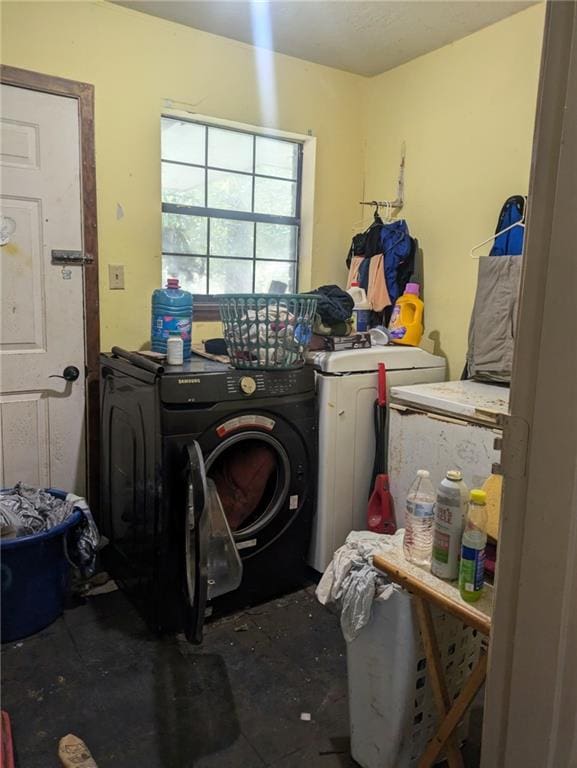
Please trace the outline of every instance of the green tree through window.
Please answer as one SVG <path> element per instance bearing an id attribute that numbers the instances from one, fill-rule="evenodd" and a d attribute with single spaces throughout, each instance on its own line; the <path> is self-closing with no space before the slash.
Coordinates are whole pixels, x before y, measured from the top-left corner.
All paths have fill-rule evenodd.
<path id="1" fill-rule="evenodd" d="M 287 292 L 297 291 L 302 145 L 297 142 L 234 129 L 227 129 L 172 117 L 163 117 L 161 122 L 163 280 L 170 276 L 178 277 L 183 287 L 196 294 L 207 295 L 233 292 L 246 293 L 253 292 L 266 293 L 283 283 Z"/>

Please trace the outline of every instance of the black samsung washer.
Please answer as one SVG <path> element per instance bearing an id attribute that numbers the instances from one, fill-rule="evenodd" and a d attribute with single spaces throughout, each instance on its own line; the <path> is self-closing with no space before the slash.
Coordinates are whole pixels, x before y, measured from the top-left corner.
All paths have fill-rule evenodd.
<path id="1" fill-rule="evenodd" d="M 309 541 L 313 511 L 317 448 L 314 372 L 308 366 L 300 370 L 244 372 L 195 355 L 182 366 L 161 366 L 140 355 L 115 349 L 115 354 L 101 355 L 102 399 L 102 477 L 101 530 L 110 540 L 106 564 L 158 631 L 185 631 L 192 640 L 200 641 L 206 606 L 217 613 L 257 603 L 301 586 L 306 577 L 305 558 Z M 212 511 L 209 506 L 211 478 L 221 487 L 229 466 L 240 465 L 252 453 L 267 459 L 266 481 L 256 473 L 254 485 L 263 488 L 252 514 L 233 520 L 234 499 L 222 493 L 222 505 L 242 567 L 241 586 L 211 601 L 210 539 Z"/>

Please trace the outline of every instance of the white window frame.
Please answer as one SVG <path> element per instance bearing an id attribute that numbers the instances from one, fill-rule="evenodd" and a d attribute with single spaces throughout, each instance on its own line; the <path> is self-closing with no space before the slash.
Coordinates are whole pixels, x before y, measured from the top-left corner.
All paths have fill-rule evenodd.
<path id="1" fill-rule="evenodd" d="M 264 127 L 192 112 L 166 107 L 162 109 L 160 117 L 178 118 L 205 124 L 219 128 L 228 128 L 252 133 L 268 138 L 278 138 L 297 142 L 302 145 L 302 160 L 300 202 L 301 207 L 298 249 L 298 292 L 306 292 L 312 288 L 312 270 L 315 174 L 316 158 L 316 137 Z M 211 319 L 219 317 L 216 302 L 212 300 L 213 295 L 209 294 L 204 301 L 201 295 L 196 303 L 195 316 L 203 315 L 202 319 Z M 159 159 L 158 172 L 160 177 L 161 164 Z M 162 189 L 160 189 L 160 199 L 162 199 Z"/>

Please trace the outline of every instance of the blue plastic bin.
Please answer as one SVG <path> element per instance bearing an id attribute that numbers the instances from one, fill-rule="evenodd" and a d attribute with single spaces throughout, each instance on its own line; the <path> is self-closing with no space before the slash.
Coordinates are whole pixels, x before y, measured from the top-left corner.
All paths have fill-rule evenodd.
<path id="1" fill-rule="evenodd" d="M 11 642 L 32 635 L 55 621 L 63 612 L 65 599 L 69 584 L 69 565 L 65 552 L 65 538 L 73 527 L 80 524 L 83 512 L 77 509 L 65 522 L 45 532 L 0 541 L 2 611 L 1 615 L 1 643 Z M 55 489 L 47 489 L 50 494 L 63 499 L 68 494 Z"/>

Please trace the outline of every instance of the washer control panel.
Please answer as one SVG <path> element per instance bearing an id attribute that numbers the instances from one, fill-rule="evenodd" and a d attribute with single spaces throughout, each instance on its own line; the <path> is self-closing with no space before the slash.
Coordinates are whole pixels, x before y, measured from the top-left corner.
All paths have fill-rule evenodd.
<path id="1" fill-rule="evenodd" d="M 239 384 L 241 392 L 248 396 L 253 395 L 257 388 L 257 383 L 253 377 L 249 376 L 243 376 L 240 380 Z"/>
<path id="2" fill-rule="evenodd" d="M 296 381 L 296 376 L 294 372 L 288 371 L 284 371 L 280 375 L 268 378 L 266 390 L 268 394 L 275 396 L 289 394 L 293 393 L 295 391 Z"/>
<path id="3" fill-rule="evenodd" d="M 298 372 L 292 371 L 280 371 L 254 372 L 246 373 L 238 371 L 226 376 L 226 390 L 229 395 L 238 395 L 239 392 L 246 397 L 255 396 L 279 396 L 292 394 L 298 391 Z"/>

